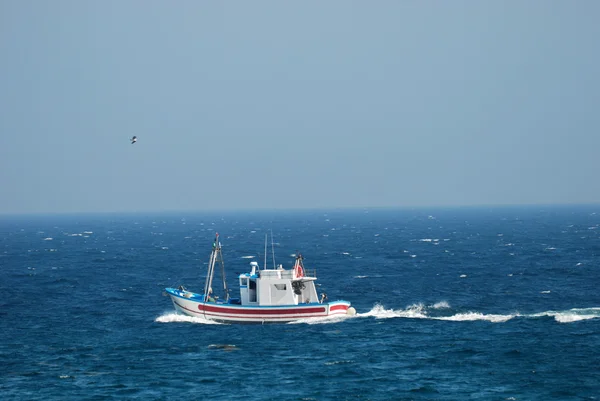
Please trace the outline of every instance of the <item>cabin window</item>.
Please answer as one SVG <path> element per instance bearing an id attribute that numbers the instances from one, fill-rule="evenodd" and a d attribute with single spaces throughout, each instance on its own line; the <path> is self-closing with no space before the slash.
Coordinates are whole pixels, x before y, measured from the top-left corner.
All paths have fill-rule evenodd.
<path id="1" fill-rule="evenodd" d="M 274 286 L 277 290 L 282 291 L 286 291 L 287 287 L 286 289 L 286 284 L 274 284 Z"/>
<path id="2" fill-rule="evenodd" d="M 241 286 L 247 286 L 248 284 L 248 279 L 246 278 L 241 278 L 240 283 Z"/>
<path id="3" fill-rule="evenodd" d="M 254 280 L 249 280 L 249 302 L 257 302 L 257 295 L 256 286 L 257 288 L 256 281 Z"/>

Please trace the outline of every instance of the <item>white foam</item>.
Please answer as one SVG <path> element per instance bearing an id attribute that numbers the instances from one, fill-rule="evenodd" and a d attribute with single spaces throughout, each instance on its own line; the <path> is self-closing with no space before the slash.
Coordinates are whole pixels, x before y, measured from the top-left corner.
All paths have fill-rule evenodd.
<path id="1" fill-rule="evenodd" d="M 432 308 L 435 309 L 439 310 L 440 309 L 449 309 L 450 307 L 449 303 L 445 301 L 440 301 L 442 302 L 438 302 L 433 305 Z"/>
<path id="2" fill-rule="evenodd" d="M 155 322 L 164 323 L 185 323 L 206 324 L 221 324 L 221 323 L 210 320 L 200 317 L 193 317 L 179 314 L 170 312 L 172 313 L 167 313 L 160 316 L 155 319 Z"/>
<path id="3" fill-rule="evenodd" d="M 531 315 L 531 317 L 545 317 L 543 316 L 553 317 L 557 322 L 562 323 L 568 323 L 585 320 L 600 318 L 600 307 L 594 307 L 590 308 L 574 308 L 569 310 L 563 311 L 549 311 Z"/>
<path id="4" fill-rule="evenodd" d="M 492 322 L 497 323 L 505 322 L 513 318 L 518 315 L 502 315 L 490 314 L 488 315 L 476 312 L 468 312 L 466 313 L 460 313 L 452 316 L 446 317 L 440 317 L 432 318 L 437 320 L 456 321 L 476 321 L 480 320 Z"/>
<path id="5" fill-rule="evenodd" d="M 558 314 L 554 316 L 554 318 L 557 322 L 562 323 L 569 323 L 584 320 L 588 320 L 592 319 L 599 318 L 600 316 L 596 315 L 574 315 L 566 313 L 564 314 Z"/>
<path id="6" fill-rule="evenodd" d="M 418 318 L 423 319 L 428 318 L 424 311 L 424 306 L 421 304 L 410 305 L 407 309 L 401 310 L 386 309 L 380 304 L 376 304 L 369 312 L 362 314 L 358 314 L 355 316 L 362 317 L 374 317 L 379 319 L 394 318 Z"/>
<path id="7" fill-rule="evenodd" d="M 43 239 L 45 240 L 43 241 L 49 241 L 54 239 L 52 237 L 48 237 Z"/>
<path id="8" fill-rule="evenodd" d="M 325 365 L 332 366 L 330 365 L 347 364 L 351 364 L 355 362 L 352 360 L 339 360 L 337 361 L 325 362 Z"/>
<path id="9" fill-rule="evenodd" d="M 248 256 L 243 256 L 240 258 L 245 259 L 251 259 L 255 258 L 255 256 L 247 255 Z"/>

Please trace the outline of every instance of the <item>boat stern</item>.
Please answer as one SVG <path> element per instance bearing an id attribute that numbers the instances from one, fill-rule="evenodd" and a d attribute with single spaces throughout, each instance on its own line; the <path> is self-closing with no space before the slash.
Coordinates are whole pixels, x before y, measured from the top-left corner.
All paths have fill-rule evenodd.
<path id="1" fill-rule="evenodd" d="M 328 316 L 344 315 L 354 316 L 356 313 L 355 309 L 352 307 L 350 302 L 342 300 L 327 302 L 328 310 Z"/>

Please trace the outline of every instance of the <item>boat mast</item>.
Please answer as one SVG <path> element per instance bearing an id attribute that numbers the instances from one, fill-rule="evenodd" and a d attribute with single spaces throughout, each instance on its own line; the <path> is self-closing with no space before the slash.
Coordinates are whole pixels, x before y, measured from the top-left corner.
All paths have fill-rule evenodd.
<path id="1" fill-rule="evenodd" d="M 217 232 L 215 238 L 213 245 L 212 251 L 210 257 L 204 291 L 204 302 L 207 302 L 209 297 L 212 290 L 212 283 L 214 276 L 215 263 L 219 262 L 221 266 L 221 273 L 226 301 L 229 299 L 229 293 L 227 287 L 225 275 L 224 263 L 221 250 L 221 245 L 219 239 L 219 235 Z"/>
<path id="2" fill-rule="evenodd" d="M 222 256 L 221 245 L 222 244 L 218 243 L 218 261 L 220 262 L 221 268 L 221 275 L 224 291 L 226 303 L 229 299 L 229 292 L 227 286 L 226 278 L 225 273 L 224 260 Z"/>

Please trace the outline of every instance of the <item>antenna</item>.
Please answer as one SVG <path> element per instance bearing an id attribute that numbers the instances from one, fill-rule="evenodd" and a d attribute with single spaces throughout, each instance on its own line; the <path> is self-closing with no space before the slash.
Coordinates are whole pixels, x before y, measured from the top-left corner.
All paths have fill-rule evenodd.
<path id="1" fill-rule="evenodd" d="M 268 234 L 266 232 L 265 234 L 265 245 L 264 262 L 264 268 L 262 269 L 266 269 L 267 265 L 267 238 Z"/>
<path id="2" fill-rule="evenodd" d="M 271 229 L 271 239 L 272 251 L 273 265 L 273 269 L 276 269 L 275 258 L 274 247 L 273 238 L 273 234 Z"/>

